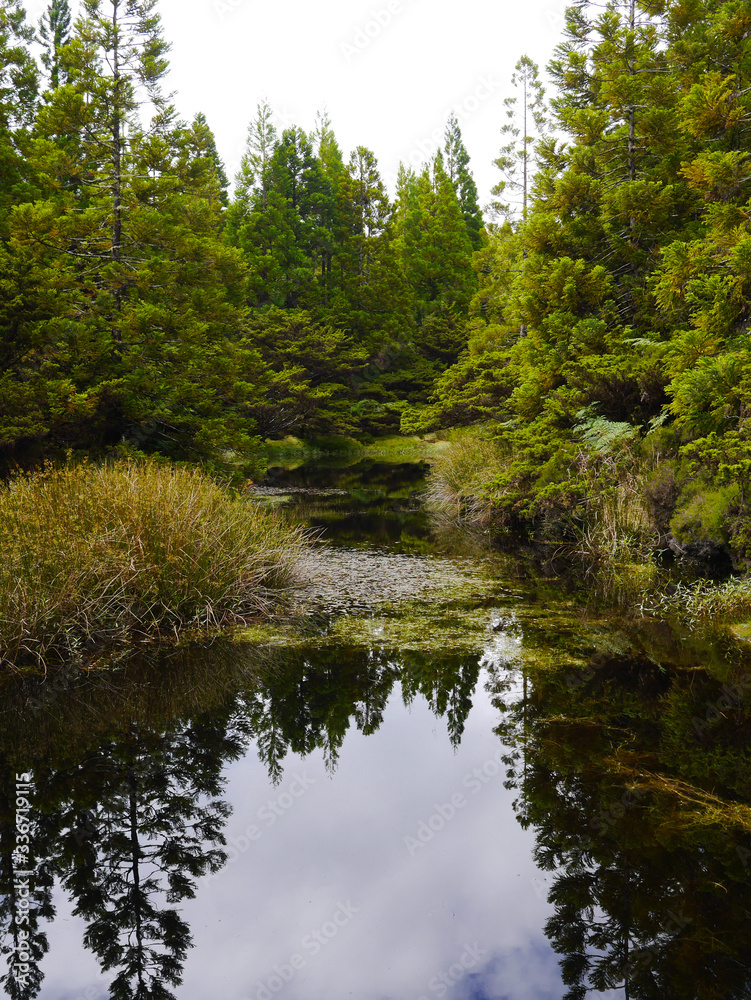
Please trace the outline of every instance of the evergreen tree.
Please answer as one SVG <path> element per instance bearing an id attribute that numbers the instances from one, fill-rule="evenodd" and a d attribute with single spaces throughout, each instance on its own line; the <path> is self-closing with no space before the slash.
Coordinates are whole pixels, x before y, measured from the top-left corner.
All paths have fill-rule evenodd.
<path id="1" fill-rule="evenodd" d="M 102 2 L 89 1 L 68 48 L 70 81 L 53 92 L 38 118 L 32 162 L 51 179 L 50 197 L 17 211 L 9 250 L 20 266 L 10 271 L 24 287 L 29 269 L 36 270 L 37 293 L 14 321 L 36 354 L 22 353 L 6 377 L 14 387 L 0 414 L 8 437 L 17 440 L 26 432 L 48 439 L 48 446 L 164 450 L 174 455 L 217 454 L 232 437 L 240 455 L 249 448 L 248 425 L 234 420 L 249 388 L 240 389 L 233 368 L 238 360 L 228 338 L 241 327 L 243 272 L 238 254 L 222 244 L 222 184 L 210 131 L 199 118 L 191 129 L 177 123 L 158 86 L 166 71 L 165 48 L 153 0 L 141 3 L 110 0 L 106 13 Z M 30 380 L 37 390 L 30 420 L 18 417 Z"/>
<path id="2" fill-rule="evenodd" d="M 253 202 L 253 192 L 258 191 L 260 195 L 260 209 L 265 211 L 267 204 L 267 197 L 269 181 L 268 173 L 273 153 L 277 143 L 277 134 L 273 119 L 273 111 L 266 100 L 258 104 L 256 116 L 249 126 L 246 141 L 246 147 L 236 181 L 234 202 L 229 214 L 229 228 L 232 233 L 236 233 L 240 225 L 249 218 Z"/>
<path id="3" fill-rule="evenodd" d="M 202 160 L 208 160 L 209 169 L 213 172 L 220 190 L 219 198 L 223 207 L 227 207 L 229 203 L 228 191 L 229 183 L 223 163 L 217 149 L 215 137 L 203 113 L 197 113 L 193 120 L 192 131 L 195 137 L 195 145 L 196 157 L 192 168 L 199 171 L 203 169 Z"/>
<path id="4" fill-rule="evenodd" d="M 225 861 L 223 828 L 231 809 L 220 797 L 223 786 L 221 773 L 226 761 L 240 755 L 240 744 L 220 717 L 169 728 L 164 734 L 134 724 L 115 741 L 97 747 L 87 761 L 96 776 L 96 790 L 77 788 L 76 775 L 57 774 L 54 781 L 74 788 L 74 797 L 62 811 L 60 866 L 65 887 L 75 901 L 75 912 L 86 920 L 85 944 L 98 956 L 104 970 L 116 973 L 109 991 L 113 1000 L 171 1000 L 182 979 L 182 968 L 192 941 L 190 929 L 175 905 L 194 896 L 197 878 L 220 869 Z"/>
<path id="5" fill-rule="evenodd" d="M 252 196 L 242 224 L 237 227 L 233 240 L 243 252 L 250 268 L 250 303 L 256 305 L 272 304 L 290 308 L 318 306 L 325 294 L 323 279 L 330 251 L 330 231 L 327 227 L 333 199 L 331 185 L 315 155 L 309 139 L 302 129 L 291 128 L 284 131 L 268 162 L 268 177 L 257 197 Z"/>
<path id="6" fill-rule="evenodd" d="M 418 320 L 422 321 L 429 312 L 443 305 L 448 307 L 455 304 L 461 309 L 467 308 L 472 291 L 471 244 L 456 192 L 443 166 L 443 157 L 438 153 L 430 168 L 426 166 L 417 179 L 404 174 L 396 215 L 397 236 L 403 257 L 406 275 L 415 295 Z"/>
<path id="7" fill-rule="evenodd" d="M 482 246 L 483 219 L 478 200 L 477 188 L 469 168 L 470 158 L 464 145 L 458 120 L 453 112 L 449 117 L 445 131 L 444 154 L 445 169 L 457 195 L 472 246 L 476 250 Z"/>
<path id="8" fill-rule="evenodd" d="M 491 208 L 495 217 L 520 218 L 526 221 L 536 158 L 536 148 L 544 136 L 546 129 L 545 91 L 539 76 L 539 66 L 524 54 L 517 63 L 511 81 L 518 94 L 504 100 L 508 121 L 501 130 L 506 142 L 499 156 L 494 162 L 504 177 L 491 191 L 498 198 L 511 195 L 511 201 L 493 201 Z"/>
<path id="9" fill-rule="evenodd" d="M 33 37 L 33 30 L 26 20 L 26 16 L 21 0 L 0 0 L 0 236 L 6 236 L 7 220 L 11 205 L 23 199 L 24 186 L 30 178 L 25 160 L 28 132 L 33 122 L 37 106 L 38 84 L 37 66 L 29 50 Z"/>
<path id="10" fill-rule="evenodd" d="M 84 17 L 78 28 L 79 53 L 84 58 L 74 68 L 79 91 L 88 98 L 87 108 L 89 115 L 87 141 L 90 145 L 90 155 L 96 159 L 108 180 L 108 195 L 111 220 L 110 256 L 114 264 L 119 265 L 123 259 L 123 199 L 127 175 L 128 135 L 141 132 L 136 115 L 141 100 L 148 102 L 156 112 L 151 129 L 161 130 L 170 114 L 160 85 L 168 69 L 166 54 L 169 48 L 162 35 L 160 18 L 156 10 L 158 0 L 83 0 Z M 125 291 L 125 281 L 114 290 L 116 304 L 120 307 Z"/>
<path id="11" fill-rule="evenodd" d="M 50 4 L 40 20 L 39 32 L 43 47 L 42 62 L 47 72 L 49 88 L 53 90 L 66 81 L 66 72 L 62 65 L 62 59 L 63 49 L 70 39 L 71 19 L 71 12 L 68 0 L 50 0 Z"/>

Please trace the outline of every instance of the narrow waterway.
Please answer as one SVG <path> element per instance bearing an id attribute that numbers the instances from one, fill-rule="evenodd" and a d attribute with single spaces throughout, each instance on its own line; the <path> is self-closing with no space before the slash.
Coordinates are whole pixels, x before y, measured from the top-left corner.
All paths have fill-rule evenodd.
<path id="1" fill-rule="evenodd" d="M 198 1000 L 421 1000 L 574 1000 L 578 998 L 718 998 L 751 996 L 751 660 L 728 635 L 680 636 L 663 626 L 629 625 L 585 607 L 563 584 L 449 525 L 434 523 L 420 501 L 427 465 L 369 460 L 272 469 L 253 497 L 312 527 L 315 538 L 308 583 L 296 597 L 296 614 L 214 642 L 125 652 L 118 668 L 7 680 L 2 696 L 0 839 L 4 989 L 10 996 L 56 1000 L 122 998 Z M 29 857 L 16 851 L 18 778 L 29 801 Z M 25 946 L 27 978 L 13 981 L 14 959 Z"/>

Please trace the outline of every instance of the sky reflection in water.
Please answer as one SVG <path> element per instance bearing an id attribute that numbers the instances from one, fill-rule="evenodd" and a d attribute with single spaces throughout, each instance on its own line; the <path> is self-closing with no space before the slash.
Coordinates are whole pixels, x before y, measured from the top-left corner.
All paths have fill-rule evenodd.
<path id="1" fill-rule="evenodd" d="M 361 998 L 480 997 L 540 998 L 561 996 L 557 961 L 541 929 L 551 910 L 540 887 L 545 878 L 532 863 L 533 832 L 520 829 L 510 805 L 515 793 L 504 788 L 505 769 L 496 762 L 502 746 L 492 730 L 498 714 L 480 687 L 459 750 L 452 750 L 443 720 L 435 718 L 422 699 L 405 709 L 398 694 L 391 697 L 383 727 L 372 736 L 349 732 L 336 773 L 328 775 L 320 752 L 305 760 L 290 754 L 281 783 L 274 787 L 254 752 L 229 766 L 227 796 L 234 810 L 227 826 L 230 861 L 219 874 L 201 879 L 197 898 L 182 909 L 195 937 L 178 994 L 181 1000 L 199 1000 L 218 995 L 233 1000 L 262 1000 L 270 994 L 295 1000 L 356 996 Z M 82 921 L 64 921 L 62 906 L 51 935 L 42 1000 L 83 996 L 87 987 L 104 986 L 92 956 L 81 953 Z"/>

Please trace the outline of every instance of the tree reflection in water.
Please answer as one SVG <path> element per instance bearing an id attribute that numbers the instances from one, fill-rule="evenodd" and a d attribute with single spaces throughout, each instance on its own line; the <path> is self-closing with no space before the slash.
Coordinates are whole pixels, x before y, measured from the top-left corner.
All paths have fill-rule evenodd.
<path id="1" fill-rule="evenodd" d="M 568 1000 L 576 1000 L 600 991 L 621 990 L 627 1000 L 738 998 L 751 996 L 751 837 L 750 784 L 749 701 L 742 697 L 709 728 L 695 724 L 707 714 L 702 710 L 722 697 L 723 685 L 704 670 L 669 670 L 648 660 L 602 657 L 583 683 L 573 683 L 565 671 L 528 672 L 523 698 L 508 706 L 509 695 L 499 690 L 499 702 L 507 711 L 499 732 L 512 749 L 508 757 L 510 785 L 520 791 L 515 806 L 520 824 L 535 827 L 537 865 L 552 874 L 547 897 L 556 909 L 544 929 L 559 957 Z"/>
<path id="2" fill-rule="evenodd" d="M 55 918 L 51 892 L 55 875 L 86 924 L 84 942 L 112 978 L 111 1000 L 170 1000 L 179 982 L 192 937 L 179 905 L 195 895 L 196 879 L 221 867 L 225 861 L 223 829 L 231 810 L 222 798 L 225 766 L 255 747 L 273 782 L 281 780 L 284 756 L 322 750 L 328 769 L 334 771 L 345 735 L 352 724 L 365 735 L 378 730 L 397 680 L 407 703 L 422 694 L 437 715 L 446 717 L 449 737 L 455 746 L 460 741 L 480 671 L 479 656 L 448 655 L 438 660 L 421 654 L 395 655 L 357 650 L 259 652 L 219 643 L 209 649 L 158 654 L 156 663 L 146 656 L 115 677 L 74 676 L 50 698 L 39 698 L 39 685 L 25 679 L 5 692 L 6 758 L 0 813 L 0 850 L 4 896 L 0 910 L 9 966 L 3 984 L 7 994 L 18 999 L 38 996 L 43 977 L 40 963 L 48 947 L 42 924 Z M 13 894 L 14 778 L 21 761 L 34 773 L 34 850 L 38 864 L 33 879 L 32 973 L 29 987 L 20 993 L 11 971 L 19 929 Z M 196 712 L 190 708 L 200 690 L 203 703 Z"/>
<path id="3" fill-rule="evenodd" d="M 174 995 L 192 939 L 180 905 L 194 894 L 197 879 L 223 865 L 224 826 L 230 810 L 223 798 L 225 766 L 255 748 L 274 783 L 280 780 L 286 755 L 320 752 L 332 772 L 350 727 L 368 735 L 379 730 L 389 698 L 398 691 L 406 705 L 421 696 L 446 723 L 450 741 L 458 747 L 481 673 L 479 655 L 396 653 L 341 647 L 265 650 L 219 643 L 210 648 L 173 651 L 127 665 L 119 674 L 76 676 L 44 702 L 34 681 L 20 680 L 4 691 L 0 841 L 3 897 L 0 912 L 8 963 L 18 938 L 17 900 L 13 894 L 13 785 L 16 771 L 33 769 L 35 786 L 33 918 L 30 930 L 33 974 L 20 992 L 8 970 L 2 984 L 9 995 L 20 999 L 39 995 L 46 944 L 43 925 L 54 917 L 52 887 L 54 875 L 86 923 L 85 942 L 112 978 L 113 1000 L 166 1000 Z M 502 718 L 498 732 L 508 749 L 509 784 L 519 789 L 515 807 L 521 825 L 535 828 L 537 865 L 550 873 L 549 898 L 555 909 L 544 928 L 559 958 L 569 1000 L 613 989 L 627 998 L 738 998 L 751 996 L 751 791 L 750 687 L 733 683 L 749 664 L 728 664 L 721 680 L 716 669 L 663 666 L 646 657 L 599 657 L 596 667 L 572 678 L 570 670 L 527 666 L 523 676 L 498 664 L 487 681 Z"/>

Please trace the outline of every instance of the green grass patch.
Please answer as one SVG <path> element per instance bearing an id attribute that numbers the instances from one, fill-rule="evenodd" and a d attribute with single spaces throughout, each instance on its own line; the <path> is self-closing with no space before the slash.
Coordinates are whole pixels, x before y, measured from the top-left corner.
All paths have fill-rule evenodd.
<path id="1" fill-rule="evenodd" d="M 0 662 L 14 664 L 66 658 L 90 646 L 121 637 L 170 635 L 186 628 L 215 628 L 261 616 L 273 606 L 281 591 L 296 581 L 305 550 L 304 534 L 254 502 L 236 494 L 198 470 L 146 463 L 119 463 L 98 467 L 86 463 L 66 466 L 12 479 L 0 492 L 0 527 L 4 554 L 0 568 Z"/>

